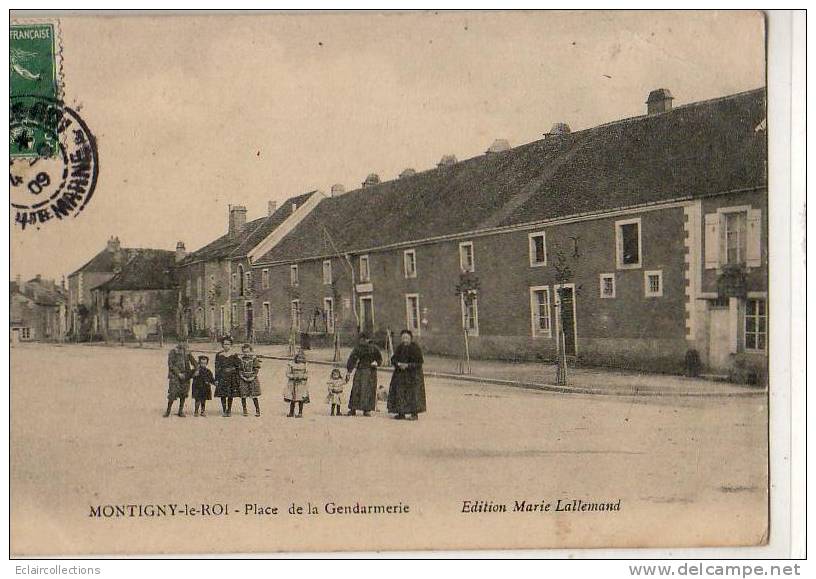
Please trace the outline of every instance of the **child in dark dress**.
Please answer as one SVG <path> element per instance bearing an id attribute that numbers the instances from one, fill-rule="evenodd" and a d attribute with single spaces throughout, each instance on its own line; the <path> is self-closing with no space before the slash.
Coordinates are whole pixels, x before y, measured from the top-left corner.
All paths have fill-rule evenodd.
<path id="1" fill-rule="evenodd" d="M 192 393 L 195 403 L 194 416 L 199 416 L 206 417 L 205 409 L 206 401 L 212 399 L 212 393 L 211 386 L 216 384 L 212 373 L 207 367 L 209 360 L 207 356 L 202 355 L 198 357 L 198 366 L 193 374 L 192 387 Z"/>

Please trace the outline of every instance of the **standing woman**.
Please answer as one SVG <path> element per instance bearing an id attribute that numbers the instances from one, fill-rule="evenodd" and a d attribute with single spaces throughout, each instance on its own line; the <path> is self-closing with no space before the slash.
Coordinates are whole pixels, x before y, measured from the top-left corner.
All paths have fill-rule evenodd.
<path id="1" fill-rule="evenodd" d="M 359 342 L 348 358 L 346 380 L 348 380 L 351 371 L 355 369 L 353 383 L 349 398 L 349 416 L 355 416 L 358 409 L 362 410 L 364 416 L 370 416 L 370 412 L 376 408 L 377 369 L 382 363 L 382 356 L 379 350 L 365 333 L 360 335 Z"/>
<path id="2" fill-rule="evenodd" d="M 413 333 L 404 329 L 401 333 L 401 342 L 391 359 L 394 369 L 390 385 L 387 408 L 389 413 L 396 414 L 395 419 L 405 419 L 405 414 L 409 415 L 409 420 L 418 420 L 418 414 L 426 411 L 426 401 L 423 368 L 423 356 L 420 346 L 413 342 Z"/>
<path id="3" fill-rule="evenodd" d="M 216 354 L 215 361 L 215 379 L 216 383 L 215 396 L 220 398 L 222 409 L 222 416 L 229 417 L 231 413 L 233 398 L 240 395 L 238 383 L 238 373 L 240 362 L 236 354 L 231 354 L 232 340 L 230 336 L 224 336 L 221 340 L 222 350 Z"/>

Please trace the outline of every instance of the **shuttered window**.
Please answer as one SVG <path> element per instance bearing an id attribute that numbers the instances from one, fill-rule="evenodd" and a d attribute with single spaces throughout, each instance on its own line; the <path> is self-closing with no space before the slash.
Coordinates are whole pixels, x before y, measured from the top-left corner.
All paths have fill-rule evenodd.
<path id="1" fill-rule="evenodd" d="M 760 266 L 762 261 L 761 251 L 761 210 L 751 208 L 747 206 L 721 208 L 715 213 L 705 214 L 705 244 L 704 257 L 706 269 L 719 268 L 725 265 L 743 265 L 750 268 Z"/>

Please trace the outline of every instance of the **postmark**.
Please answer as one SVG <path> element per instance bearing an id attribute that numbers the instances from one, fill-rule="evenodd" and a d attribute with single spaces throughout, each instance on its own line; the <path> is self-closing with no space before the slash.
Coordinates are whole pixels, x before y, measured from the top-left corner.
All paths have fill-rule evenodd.
<path id="1" fill-rule="evenodd" d="M 99 169 L 98 151 L 95 138 L 84 121 L 77 112 L 59 100 L 37 95 L 19 95 L 10 98 L 10 135 L 28 135 L 27 139 L 21 139 L 21 147 L 35 148 L 31 155 L 10 156 L 10 202 L 15 224 L 23 229 L 30 227 L 39 228 L 49 221 L 58 221 L 80 215 L 92 198 L 96 186 Z M 53 138 L 36 143 L 32 135 L 48 133 L 53 130 Z"/>

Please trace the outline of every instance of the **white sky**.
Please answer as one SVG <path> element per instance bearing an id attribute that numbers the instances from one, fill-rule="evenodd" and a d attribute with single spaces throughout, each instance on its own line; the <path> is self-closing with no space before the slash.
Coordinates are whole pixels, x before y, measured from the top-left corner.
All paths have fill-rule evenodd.
<path id="1" fill-rule="evenodd" d="M 429 169 L 447 152 L 462 159 L 481 154 L 495 138 L 507 138 L 513 146 L 536 140 L 556 121 L 567 121 L 574 130 L 645 113 L 645 100 L 651 88 L 670 88 L 678 105 L 764 86 L 764 31 L 760 13 L 622 12 L 517 12 L 367 13 L 64 18 L 61 22 L 66 101 L 80 112 L 100 144 L 100 177 L 94 198 L 79 218 L 48 223 L 40 230 L 12 228 L 12 275 L 57 277 L 75 270 L 103 247 L 109 236 L 118 235 L 124 246 L 173 249 L 179 239 L 192 251 L 225 232 L 228 203 L 247 205 L 250 219 L 264 215 L 268 199 L 278 200 L 339 182 L 353 190 L 371 171 L 391 180 L 404 168 Z"/>

